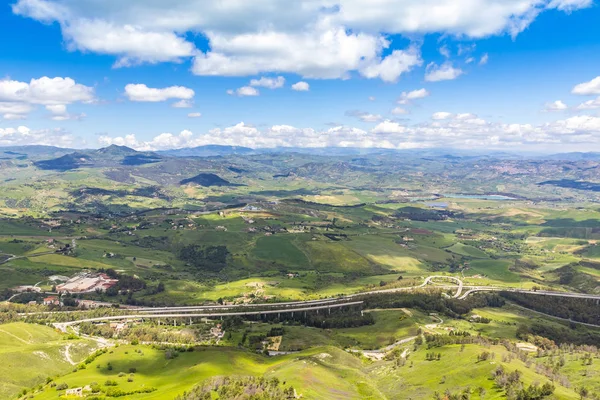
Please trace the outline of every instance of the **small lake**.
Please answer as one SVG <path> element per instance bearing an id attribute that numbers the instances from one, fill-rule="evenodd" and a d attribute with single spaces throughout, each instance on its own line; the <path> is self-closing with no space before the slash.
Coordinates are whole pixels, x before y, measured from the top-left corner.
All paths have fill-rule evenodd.
<path id="1" fill-rule="evenodd" d="M 501 195 L 491 195 L 493 194 L 488 195 L 466 194 L 444 194 L 441 196 L 448 198 L 476 199 L 489 200 L 518 200 L 512 197 Z"/>

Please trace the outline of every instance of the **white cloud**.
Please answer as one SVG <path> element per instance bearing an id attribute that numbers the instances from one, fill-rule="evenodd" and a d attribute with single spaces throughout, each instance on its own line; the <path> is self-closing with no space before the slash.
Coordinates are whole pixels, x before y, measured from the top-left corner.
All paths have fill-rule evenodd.
<path id="1" fill-rule="evenodd" d="M 593 5 L 593 0 L 552 0 L 548 6 L 548 8 L 555 8 L 563 11 L 570 12 L 574 10 L 585 8 L 589 7 Z"/>
<path id="2" fill-rule="evenodd" d="M 310 90 L 310 86 L 307 82 L 301 81 L 299 81 L 291 86 L 293 90 L 298 91 L 308 91 Z"/>
<path id="3" fill-rule="evenodd" d="M 554 146 L 560 151 L 567 145 L 577 145 L 581 146 L 600 145 L 600 117 L 581 115 L 538 125 L 503 123 L 486 121 L 470 113 L 462 113 L 442 120 L 410 125 L 396 121 L 386 120 L 380 122 L 369 131 L 346 126 L 338 126 L 323 130 L 282 125 L 260 128 L 241 123 L 229 127 L 212 129 L 205 133 L 195 135 L 189 131 L 184 131 L 179 134 L 163 133 L 149 140 L 138 140 L 135 135 L 112 138 L 105 135 L 99 139 L 101 145 L 115 144 L 125 145 L 141 150 L 157 150 L 213 144 L 259 147 L 373 147 L 403 149 L 432 147 L 445 148 L 502 148 L 511 149 L 519 146 L 539 149 L 539 145 Z"/>
<path id="4" fill-rule="evenodd" d="M 285 77 L 279 76 L 276 78 L 261 77 L 260 79 L 252 79 L 250 82 L 250 86 L 263 87 L 271 89 L 275 89 L 283 87 L 285 83 Z"/>
<path id="5" fill-rule="evenodd" d="M 477 116 L 471 113 L 459 113 L 454 116 L 455 119 L 460 120 L 471 120 L 477 118 Z"/>
<path id="6" fill-rule="evenodd" d="M 94 88 L 76 83 L 73 79 L 60 77 L 51 78 L 47 77 L 42 77 L 38 79 L 31 79 L 30 82 L 24 82 L 7 79 L 0 80 L 0 113 L 4 113 L 4 119 L 21 119 L 25 118 L 27 114 L 33 110 L 33 105 L 45 105 L 50 111 L 54 110 L 66 109 L 66 105 L 78 102 L 85 103 L 95 102 Z"/>
<path id="7" fill-rule="evenodd" d="M 191 113 L 188 113 L 188 117 L 191 118 L 198 118 L 202 116 L 203 115 L 199 112 L 195 112 Z"/>
<path id="8" fill-rule="evenodd" d="M 544 111 L 548 112 L 552 112 L 563 111 L 568 109 L 568 107 L 565 103 L 560 100 L 557 100 L 557 101 L 546 103 L 544 107 Z"/>
<path id="9" fill-rule="evenodd" d="M 205 76 L 243 76 L 272 71 L 295 73 L 307 78 L 325 78 L 332 79 L 348 77 L 349 72 L 369 67 L 366 73 L 373 74 L 372 70 L 381 62 L 379 55 L 390 43 L 380 37 L 361 33 L 350 33 L 342 27 L 314 27 L 308 31 L 291 33 L 270 31 L 250 32 L 243 34 L 231 34 L 207 32 L 211 47 L 211 51 L 196 56 L 192 68 L 193 74 Z"/>
<path id="10" fill-rule="evenodd" d="M 306 78 L 346 78 L 353 72 L 394 81 L 406 68 L 406 62 L 397 54 L 382 58 L 383 51 L 391 46 L 387 38 L 398 34 L 412 37 L 416 34 L 440 33 L 460 37 L 478 38 L 509 33 L 514 36 L 529 26 L 539 14 L 548 9 L 556 9 L 568 12 L 592 5 L 592 0 L 383 0 L 370 3 L 366 12 L 364 0 L 300 0 L 296 1 L 262 0 L 258 3 L 230 0 L 216 2 L 203 0 L 173 0 L 168 2 L 137 0 L 123 2 L 88 0 L 17 0 L 12 9 L 14 13 L 48 23 L 59 22 L 67 49 L 113 55 L 118 58 L 114 66 L 121 67 L 142 63 L 177 62 L 194 57 L 193 72 L 199 75 L 248 75 L 266 72 L 296 73 Z M 190 38 L 200 34 L 208 40 L 208 50 L 201 54 Z"/>
<path id="11" fill-rule="evenodd" d="M 475 51 L 476 47 L 476 43 L 469 44 L 465 44 L 459 43 L 457 47 L 457 54 L 460 56 L 469 54 Z"/>
<path id="12" fill-rule="evenodd" d="M 583 95 L 600 95 L 600 75 L 590 81 L 579 84 L 575 86 L 572 90 L 572 94 Z"/>
<path id="13" fill-rule="evenodd" d="M 75 114 L 71 114 L 67 112 L 67 106 L 60 104 L 55 105 L 46 105 L 45 108 L 51 112 L 51 119 L 57 121 L 80 120 L 86 117 L 85 113 Z"/>
<path id="14" fill-rule="evenodd" d="M 56 105 L 47 105 L 46 108 L 49 111 L 54 114 L 65 114 L 67 110 L 65 105 L 63 104 L 58 104 Z"/>
<path id="15" fill-rule="evenodd" d="M 439 66 L 437 64 L 433 63 L 428 64 L 426 71 L 425 80 L 429 82 L 434 82 L 448 80 L 454 80 L 464 73 L 460 68 L 454 68 L 451 63 L 447 62 Z"/>
<path id="16" fill-rule="evenodd" d="M 580 104 L 575 108 L 579 110 L 600 109 L 600 97 L 597 98 L 592 100 L 589 100 L 583 103 Z"/>
<path id="17" fill-rule="evenodd" d="M 391 114 L 396 115 L 404 115 L 409 114 L 409 111 L 401 107 L 396 107 L 390 111 Z"/>
<path id="18" fill-rule="evenodd" d="M 376 99 L 376 97 L 374 96 L 369 96 L 368 99 L 370 101 L 375 101 Z"/>
<path id="19" fill-rule="evenodd" d="M 355 117 L 359 119 L 364 122 L 377 122 L 382 120 L 384 118 L 380 115 L 370 113 L 363 111 L 356 110 L 346 111 L 346 115 L 351 117 Z"/>
<path id="20" fill-rule="evenodd" d="M 0 146 L 40 145 L 44 145 L 62 147 L 70 147 L 80 143 L 79 141 L 69 133 L 61 129 L 42 129 L 34 130 L 24 126 L 19 126 L 15 128 L 0 128 Z"/>
<path id="21" fill-rule="evenodd" d="M 31 105 L 26 103 L 4 102 L 0 102 L 0 114 L 3 114 L 3 119 L 10 120 L 21 119 L 25 119 L 27 114 L 34 108 Z"/>
<path id="22" fill-rule="evenodd" d="M 175 33 L 168 31 L 154 30 L 150 27 L 145 28 L 128 24 L 118 25 L 114 23 L 96 19 L 79 19 L 62 25 L 62 31 L 67 43 L 67 48 L 72 51 L 89 51 L 97 53 L 115 55 L 119 57 L 114 66 L 115 68 L 132 66 L 144 63 L 173 62 L 181 62 L 182 58 L 193 56 L 197 51 L 194 45 Z"/>
<path id="23" fill-rule="evenodd" d="M 189 100 L 182 99 L 172 104 L 172 107 L 177 108 L 189 108 L 193 107 L 193 102 Z"/>
<path id="24" fill-rule="evenodd" d="M 406 127 L 397 122 L 387 120 L 382 122 L 373 128 L 372 132 L 376 134 L 406 134 L 410 129 Z"/>
<path id="25" fill-rule="evenodd" d="M 26 118 L 26 116 L 22 114 L 9 113 L 5 113 L 2 117 L 6 120 L 21 120 Z"/>
<path id="26" fill-rule="evenodd" d="M 448 112 L 437 112 L 432 115 L 432 119 L 437 120 L 444 120 L 448 119 L 453 116 L 453 114 Z"/>
<path id="27" fill-rule="evenodd" d="M 130 101 L 143 102 L 160 102 L 172 99 L 190 100 L 194 97 L 195 93 L 192 89 L 181 86 L 174 86 L 163 88 L 150 88 L 144 84 L 129 84 L 125 86 L 125 94 Z"/>
<path id="28" fill-rule="evenodd" d="M 84 119 L 87 115 L 85 113 L 75 114 L 67 114 L 69 113 L 64 114 L 53 115 L 50 119 L 57 121 L 78 120 Z"/>
<path id="29" fill-rule="evenodd" d="M 447 45 L 443 45 L 438 49 L 440 54 L 446 58 L 449 58 L 450 56 L 450 51 Z"/>
<path id="30" fill-rule="evenodd" d="M 398 101 L 397 100 L 398 104 L 405 105 L 409 104 L 414 100 L 421 99 L 429 96 L 430 94 L 431 93 L 424 88 L 421 89 L 415 90 L 408 92 L 402 92 L 402 93 Z"/>
<path id="31" fill-rule="evenodd" d="M 29 83 L 11 80 L 0 80 L 0 101 L 23 103 L 47 105 L 69 104 L 77 102 L 89 103 L 95 100 L 94 93 L 94 89 L 77 83 L 73 79 L 58 77 L 52 78 L 46 77 L 42 77 L 38 79 L 31 79 Z"/>
<path id="32" fill-rule="evenodd" d="M 361 69 L 359 73 L 368 78 L 379 78 L 386 82 L 396 82 L 402 74 L 408 72 L 415 66 L 420 66 L 422 62 L 419 49 L 413 46 L 406 50 L 394 50 L 392 53 L 381 60 L 375 60 Z"/>
<path id="33" fill-rule="evenodd" d="M 251 86 L 244 86 L 234 90 L 227 90 L 227 94 L 232 95 L 236 95 L 240 97 L 253 96 L 259 96 L 260 94 L 259 90 Z"/>
<path id="34" fill-rule="evenodd" d="M 485 65 L 487 64 L 489 60 L 489 56 L 488 53 L 486 53 L 480 58 L 479 65 Z"/>

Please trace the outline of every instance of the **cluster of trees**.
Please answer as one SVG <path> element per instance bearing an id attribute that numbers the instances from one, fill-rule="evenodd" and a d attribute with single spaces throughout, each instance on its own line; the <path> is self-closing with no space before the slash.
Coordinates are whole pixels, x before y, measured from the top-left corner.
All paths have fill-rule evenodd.
<path id="1" fill-rule="evenodd" d="M 551 315 L 575 321 L 593 324 L 600 325 L 600 315 L 596 301 L 587 299 L 551 296 L 542 296 L 511 292 L 501 292 L 501 296 L 527 308 Z"/>
<path id="2" fill-rule="evenodd" d="M 547 339 L 554 343 L 563 344 L 571 343 L 577 345 L 597 345 L 600 341 L 600 333 L 596 330 L 589 329 L 577 324 L 572 324 L 568 327 L 563 327 L 557 324 L 548 324 L 536 322 L 528 325 L 524 324 L 519 325 L 516 334 L 519 339 L 543 346 L 548 347 L 542 339 Z"/>
<path id="3" fill-rule="evenodd" d="M 426 352 L 426 360 L 429 361 L 433 361 L 437 360 L 437 361 L 441 360 L 442 355 L 441 354 L 441 353 L 428 352 L 427 354 Z"/>
<path id="4" fill-rule="evenodd" d="M 481 362 L 486 361 L 489 359 L 495 359 L 495 353 L 487 351 L 483 351 L 482 353 L 478 354 L 477 358 L 478 362 Z"/>
<path id="5" fill-rule="evenodd" d="M 483 293 L 468 297 L 467 299 L 462 300 L 451 298 L 443 298 L 437 294 L 425 293 L 382 293 L 378 294 L 365 296 L 359 299 L 365 301 L 365 308 L 416 308 L 426 312 L 434 312 L 443 313 L 456 318 L 469 313 L 475 308 L 490 307 L 502 307 L 505 303 L 505 299 L 494 293 Z"/>
<path id="6" fill-rule="evenodd" d="M 189 331 L 183 332 L 179 330 L 171 329 L 149 325 L 139 325 L 125 329 L 118 334 L 118 338 L 133 342 L 150 342 L 161 343 L 182 344 L 182 345 L 195 343 L 198 340 L 195 334 Z M 100 325 L 89 323 L 82 323 L 80 326 L 80 332 L 84 334 L 103 337 L 107 338 L 111 338 L 115 336 L 115 331 L 108 325 Z"/>
<path id="7" fill-rule="evenodd" d="M 409 206 L 399 209 L 394 215 L 394 217 L 402 219 L 407 219 L 417 221 L 444 220 L 454 215 L 454 213 L 446 210 L 434 210 Z"/>
<path id="8" fill-rule="evenodd" d="M 470 387 L 468 387 L 463 390 L 456 393 L 452 393 L 449 388 L 445 390 L 444 394 L 440 394 L 440 393 L 436 391 L 433 396 L 433 400 L 470 400 L 473 392 L 479 396 L 482 400 L 488 392 L 483 387 L 479 387 L 473 391 Z"/>
<path id="9" fill-rule="evenodd" d="M 216 377 L 194 387 L 191 391 L 176 397 L 176 400 L 210 400 L 216 398 L 223 400 L 276 400 L 293 399 L 297 398 L 295 390 L 292 386 L 286 386 L 286 383 L 281 384 L 278 378 L 267 379 L 262 377 Z"/>
<path id="10" fill-rule="evenodd" d="M 227 258 L 229 253 L 226 246 L 210 246 L 188 245 L 181 248 L 177 254 L 180 259 L 198 270 L 209 272 L 218 273 L 226 267 L 227 263 Z"/>
<path id="11" fill-rule="evenodd" d="M 372 325 L 376 322 L 370 312 L 362 314 L 353 310 L 332 309 L 331 314 L 326 310 L 320 310 L 319 314 L 312 312 L 298 312 L 293 315 L 289 313 L 281 314 L 280 321 L 294 322 L 313 327 L 325 329 L 361 327 L 360 326 Z"/>
<path id="12" fill-rule="evenodd" d="M 493 378 L 497 386 L 505 390 L 507 399 L 518 400 L 539 400 L 552 395 L 554 392 L 555 388 L 553 384 L 549 382 L 542 385 L 534 384 L 526 387 L 521 380 L 522 372 L 518 370 L 511 372 L 506 371 L 503 366 L 498 366 L 493 373 Z"/>

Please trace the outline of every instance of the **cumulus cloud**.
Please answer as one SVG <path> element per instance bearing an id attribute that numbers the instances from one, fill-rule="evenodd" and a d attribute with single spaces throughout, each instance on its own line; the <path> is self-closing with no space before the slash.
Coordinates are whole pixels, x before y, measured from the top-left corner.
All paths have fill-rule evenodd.
<path id="1" fill-rule="evenodd" d="M 448 80 L 454 80 L 464 73 L 460 68 L 454 68 L 450 62 L 446 62 L 438 66 L 437 64 L 433 63 L 428 64 L 426 71 L 425 80 L 429 82 L 434 82 Z"/>
<path id="2" fill-rule="evenodd" d="M 253 96 L 259 96 L 260 94 L 259 89 L 258 91 L 255 87 L 249 86 L 244 86 L 234 90 L 229 90 L 228 89 L 227 94 L 232 95 L 236 95 L 240 97 Z"/>
<path id="3" fill-rule="evenodd" d="M 548 8 L 555 8 L 563 11 L 570 12 L 574 10 L 590 7 L 593 4 L 593 0 L 552 0 L 548 6 Z"/>
<path id="4" fill-rule="evenodd" d="M 414 100 L 421 99 L 429 96 L 430 94 L 431 93 L 424 88 L 420 89 L 419 89 L 407 92 L 403 92 L 398 100 L 398 104 L 405 105 L 409 104 Z"/>
<path id="5" fill-rule="evenodd" d="M 404 115 L 409 114 L 409 111 L 401 107 L 394 107 L 390 112 L 391 114 L 396 115 Z"/>
<path id="6" fill-rule="evenodd" d="M 597 98 L 592 100 L 589 100 L 580 104 L 575 108 L 578 110 L 582 110 L 599 109 L 600 107 L 600 97 Z"/>
<path id="7" fill-rule="evenodd" d="M 112 138 L 105 135 L 99 139 L 101 145 L 116 144 L 129 146 L 141 150 L 157 150 L 213 144 L 245 146 L 254 148 L 275 147 L 372 147 L 401 149 L 430 147 L 457 148 L 513 148 L 517 146 L 529 146 L 537 148 L 541 145 L 554 146 L 600 144 L 600 117 L 581 115 L 537 125 L 504 123 L 488 121 L 469 113 L 452 114 L 446 118 L 419 124 L 410 124 L 389 120 L 382 120 L 369 131 L 347 126 L 337 126 L 322 130 L 310 128 L 299 128 L 288 125 L 278 125 L 260 128 L 241 122 L 229 127 L 212 129 L 205 133 L 195 134 L 186 130 L 177 135 L 169 133 L 162 133 L 149 140 L 140 140 L 134 135 Z"/>
<path id="8" fill-rule="evenodd" d="M 5 113 L 4 119 L 20 119 L 25 118 L 28 113 L 33 110 L 33 105 L 45 105 L 49 111 L 56 110 L 63 110 L 62 115 L 66 110 L 66 105 L 79 102 L 84 103 L 90 103 L 95 101 L 94 88 L 77 83 L 72 78 L 54 77 L 56 78 L 42 77 L 38 79 L 32 79 L 28 82 L 24 82 L 7 79 L 0 80 L 0 113 Z"/>
<path id="9" fill-rule="evenodd" d="M 173 107 L 178 107 L 187 106 L 190 102 L 186 102 L 192 99 L 195 94 L 194 90 L 181 86 L 172 86 L 164 88 L 151 88 L 143 84 L 129 84 L 125 86 L 125 94 L 130 101 L 141 102 L 160 102 L 172 99 L 180 99 L 184 101 L 175 103 Z"/>
<path id="10" fill-rule="evenodd" d="M 382 120 L 383 118 L 381 115 L 369 113 L 364 111 L 354 110 L 353 110 L 345 112 L 346 116 L 354 117 L 359 119 L 364 122 L 377 122 Z"/>
<path id="11" fill-rule="evenodd" d="M 420 52 L 417 47 L 413 46 L 407 50 L 395 50 L 389 55 L 381 60 L 376 60 L 365 66 L 360 71 L 360 73 L 367 78 L 379 78 L 386 82 L 396 82 L 402 74 L 409 71 L 414 67 L 422 65 L 422 60 L 420 56 Z"/>
<path id="12" fill-rule="evenodd" d="M 258 3 L 229 0 L 215 2 L 200 0 L 174 0 L 167 2 L 136 0 L 121 2 L 99 2 L 95 0 L 19 0 L 11 7 L 14 13 L 46 23 L 58 22 L 68 50 L 114 55 L 116 68 L 142 63 L 175 62 L 194 58 L 192 70 L 195 74 L 235 76 L 258 74 L 267 72 L 296 73 L 306 78 L 346 78 L 352 73 L 394 82 L 417 59 L 406 53 L 411 49 L 393 51 L 386 57 L 381 56 L 391 45 L 388 38 L 398 34 L 410 37 L 414 34 L 438 33 L 462 37 L 478 38 L 508 33 L 515 36 L 529 26 L 540 13 L 551 8 L 567 12 L 592 5 L 592 0 L 381 0 L 369 5 L 366 13 L 364 0 L 303 0 L 288 2 L 277 0 L 262 0 Z M 202 53 L 189 38 L 199 33 L 208 40 L 208 49 Z"/>
<path id="13" fill-rule="evenodd" d="M 560 100 L 557 100 L 557 101 L 546 103 L 543 111 L 550 112 L 554 112 L 563 111 L 568 109 L 568 107 L 565 103 Z"/>
<path id="14" fill-rule="evenodd" d="M 588 82 L 581 83 L 575 86 L 572 90 L 572 94 L 583 95 L 600 95 L 600 76 L 599 76 Z"/>
<path id="15" fill-rule="evenodd" d="M 0 102 L 0 114 L 2 114 L 3 119 L 9 120 L 24 119 L 26 118 L 26 115 L 34 108 L 29 104 L 25 103 L 7 102 Z"/>
<path id="16" fill-rule="evenodd" d="M 182 99 L 172 104 L 172 107 L 175 108 L 189 108 L 193 107 L 193 101 Z"/>
<path id="17" fill-rule="evenodd" d="M 77 102 L 89 103 L 94 101 L 94 89 L 77 83 L 73 79 L 58 77 L 53 78 L 45 77 L 37 79 L 31 79 L 30 82 L 23 82 L 5 79 L 0 81 L 0 101 L 17 103 L 49 105 L 69 104 Z"/>
<path id="18" fill-rule="evenodd" d="M 279 76 L 276 78 L 261 77 L 260 79 L 252 79 L 250 82 L 250 86 L 257 87 L 263 87 L 271 89 L 275 89 L 283 87 L 285 83 L 285 77 Z"/>
<path id="19" fill-rule="evenodd" d="M 198 118 L 202 116 L 203 115 L 199 112 L 195 112 L 191 113 L 188 113 L 188 117 L 191 118 Z"/>
<path id="20" fill-rule="evenodd" d="M 40 145 L 44 145 L 62 147 L 71 147 L 80 143 L 78 139 L 71 134 L 61 129 L 42 129 L 34 130 L 24 126 L 19 126 L 15 128 L 0 128 L 0 146 Z"/>
<path id="21" fill-rule="evenodd" d="M 435 120 L 444 120 L 449 118 L 453 116 L 453 114 L 448 112 L 437 112 L 432 115 L 432 119 Z"/>
<path id="22" fill-rule="evenodd" d="M 291 86 L 293 90 L 298 91 L 308 91 L 310 90 L 310 86 L 307 82 L 301 81 L 299 81 Z"/>

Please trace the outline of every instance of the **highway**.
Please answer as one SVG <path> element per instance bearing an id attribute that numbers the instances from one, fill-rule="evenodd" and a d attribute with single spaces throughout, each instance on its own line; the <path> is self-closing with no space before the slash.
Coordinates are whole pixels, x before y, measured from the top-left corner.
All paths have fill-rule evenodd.
<path id="1" fill-rule="evenodd" d="M 75 324 L 83 322 L 90 322 L 125 319 L 148 318 L 189 317 L 215 317 L 237 315 L 254 315 L 315 310 L 333 308 L 362 303 L 351 301 L 364 296 L 391 293 L 397 293 L 421 289 L 438 281 L 453 281 L 455 285 L 438 285 L 434 287 L 441 289 L 457 289 L 452 297 L 458 299 L 465 299 L 473 293 L 488 291 L 507 291 L 527 294 L 578 298 L 596 300 L 600 301 L 600 295 L 583 294 L 579 293 L 521 289 L 489 286 L 465 286 L 462 280 L 454 276 L 434 275 L 425 278 L 422 284 L 415 286 L 386 289 L 381 289 L 341 296 L 316 300 L 286 302 L 280 303 L 257 303 L 230 305 L 185 306 L 173 307 L 146 307 L 130 309 L 133 314 L 108 317 L 97 319 L 72 321 L 66 324 Z M 21 316 L 58 313 L 75 313 L 79 311 L 56 311 L 52 312 L 24 313 Z M 263 308 L 258 311 L 250 311 L 257 308 Z"/>
<path id="2" fill-rule="evenodd" d="M 323 305 L 319 305 L 312 307 L 290 308 L 278 310 L 245 311 L 237 312 L 229 312 L 223 313 L 219 312 L 213 313 L 176 313 L 164 314 L 160 313 L 154 314 L 139 314 L 99 317 L 91 318 L 52 324 L 57 328 L 65 332 L 68 326 L 76 325 L 87 322 L 98 322 L 117 321 L 136 319 L 179 318 L 213 318 L 218 317 L 241 316 L 259 315 L 304 312 L 311 311 L 336 308 L 359 305 L 363 304 L 363 300 L 351 302 L 338 303 Z"/>
<path id="3" fill-rule="evenodd" d="M 464 294 L 456 298 L 464 299 L 473 293 L 485 291 L 503 291 L 519 293 L 538 295 L 553 296 L 560 297 L 579 298 L 595 300 L 600 300 L 600 295 L 595 295 L 578 293 L 568 292 L 547 291 L 541 290 L 531 290 L 510 288 L 494 287 L 487 287 L 484 286 L 480 287 L 467 287 L 468 289 Z"/>

